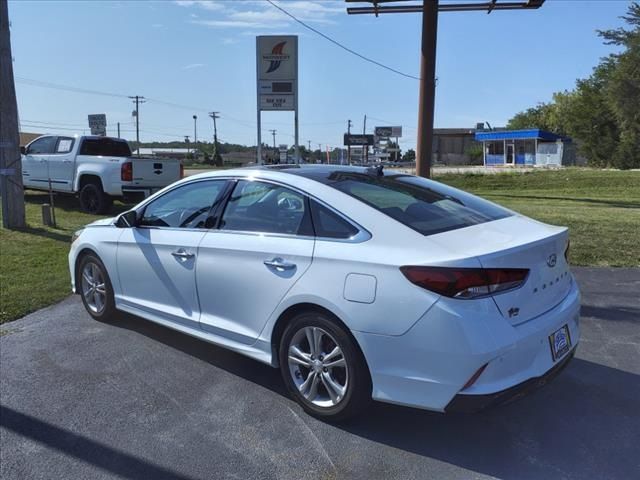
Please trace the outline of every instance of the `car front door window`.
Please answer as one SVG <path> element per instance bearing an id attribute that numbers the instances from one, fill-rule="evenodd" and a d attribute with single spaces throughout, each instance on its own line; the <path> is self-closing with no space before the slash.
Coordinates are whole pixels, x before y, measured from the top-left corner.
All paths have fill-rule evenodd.
<path id="1" fill-rule="evenodd" d="M 191 183 L 177 188 L 165 194 L 148 204 L 145 209 L 139 226 L 156 227 L 183 228 L 210 228 L 214 225 L 209 214 L 213 205 L 218 200 L 226 182 L 222 180 L 214 180 Z"/>
<path id="2" fill-rule="evenodd" d="M 263 182 L 242 180 L 238 182 L 231 197 L 228 202 L 221 221 L 220 228 L 224 230 L 295 235 L 312 235 L 306 199 L 302 194 L 282 186 Z"/>

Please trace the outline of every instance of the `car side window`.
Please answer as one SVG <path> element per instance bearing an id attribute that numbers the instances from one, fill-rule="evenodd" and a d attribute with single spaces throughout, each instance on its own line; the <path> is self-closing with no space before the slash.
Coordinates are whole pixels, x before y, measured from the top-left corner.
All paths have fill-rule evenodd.
<path id="1" fill-rule="evenodd" d="M 50 154 L 54 152 L 55 146 L 57 141 L 57 137 L 53 136 L 49 136 L 43 137 L 37 139 L 30 144 L 26 152 L 28 154 Z"/>
<path id="2" fill-rule="evenodd" d="M 74 138 L 70 137 L 59 137 L 55 149 L 55 154 L 63 154 L 68 153 L 72 150 L 74 142 Z"/>
<path id="3" fill-rule="evenodd" d="M 150 202 L 145 208 L 139 225 L 153 227 L 188 228 L 210 228 L 214 226 L 207 222 L 210 211 L 215 202 L 219 201 L 226 182 L 225 180 L 210 180 L 186 184 L 171 191 Z"/>
<path id="4" fill-rule="evenodd" d="M 311 199 L 311 211 L 315 233 L 317 237 L 337 239 L 348 239 L 356 235 L 359 231 L 356 227 L 343 218 L 326 207 Z"/>
<path id="5" fill-rule="evenodd" d="M 273 233 L 297 235 L 310 235 L 311 231 L 306 199 L 302 194 L 282 186 L 258 181 L 247 181 L 243 180 L 238 182 L 228 202 L 222 217 L 220 228 L 226 230 L 266 233 Z"/>

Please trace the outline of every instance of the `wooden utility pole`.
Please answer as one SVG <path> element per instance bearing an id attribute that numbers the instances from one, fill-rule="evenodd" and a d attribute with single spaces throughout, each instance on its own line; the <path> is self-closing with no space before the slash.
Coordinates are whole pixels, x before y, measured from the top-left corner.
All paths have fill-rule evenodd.
<path id="1" fill-rule="evenodd" d="M 431 178 L 431 168 L 433 141 L 433 134 L 436 80 L 435 72 L 436 62 L 437 29 L 438 17 L 438 0 L 423 0 L 421 58 L 419 97 L 418 132 L 416 158 L 416 175 L 427 178 Z"/>
<path id="2" fill-rule="evenodd" d="M 130 99 L 132 99 L 135 105 L 136 128 L 136 141 L 138 154 L 138 158 L 140 156 L 139 151 L 140 153 L 140 148 L 139 125 L 139 103 L 145 103 L 145 97 L 136 95 L 134 96 L 129 96 Z"/>
<path id="3" fill-rule="evenodd" d="M 24 195 L 22 179 L 17 103 L 13 73 L 7 0 L 0 0 L 0 188 L 2 200 L 2 226 L 9 229 L 22 228 L 26 227 L 25 216 Z"/>
<path id="4" fill-rule="evenodd" d="M 423 0 L 419 3 L 408 4 L 406 0 L 344 0 L 348 3 L 368 3 L 372 6 L 347 8 L 347 14 L 374 14 L 377 18 L 380 14 L 401 13 L 422 13 L 421 67 L 419 95 L 418 133 L 416 159 L 416 174 L 425 177 L 430 177 L 431 170 L 436 76 L 435 76 L 438 12 L 445 12 L 486 11 L 488 14 L 495 10 L 532 10 L 540 8 L 546 0 L 486 0 L 450 2 L 440 4 L 438 0 Z"/>
<path id="5" fill-rule="evenodd" d="M 209 112 L 209 116 L 213 119 L 214 133 L 214 145 L 213 160 L 214 164 L 218 166 L 222 166 L 223 162 L 222 158 L 219 153 L 218 149 L 217 130 L 217 126 L 216 119 L 220 118 L 219 112 Z"/>

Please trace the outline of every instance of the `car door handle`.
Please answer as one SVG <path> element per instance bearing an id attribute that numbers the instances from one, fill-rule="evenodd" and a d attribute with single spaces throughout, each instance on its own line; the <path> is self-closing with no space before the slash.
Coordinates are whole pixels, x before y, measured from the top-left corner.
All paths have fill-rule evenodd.
<path id="1" fill-rule="evenodd" d="M 296 266 L 296 264 L 284 261 L 281 257 L 277 257 L 270 260 L 265 260 L 263 263 L 267 266 L 272 267 L 276 269 L 281 271 L 294 269 Z"/>
<path id="2" fill-rule="evenodd" d="M 194 257 L 195 255 L 196 254 L 192 253 L 186 251 L 182 248 L 179 249 L 171 253 L 174 257 L 184 259 L 189 259 Z"/>

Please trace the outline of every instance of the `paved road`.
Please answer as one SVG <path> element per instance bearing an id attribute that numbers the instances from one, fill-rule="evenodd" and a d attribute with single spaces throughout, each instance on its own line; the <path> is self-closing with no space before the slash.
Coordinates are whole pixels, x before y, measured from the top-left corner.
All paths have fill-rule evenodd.
<path id="1" fill-rule="evenodd" d="M 575 269 L 584 293 L 582 324 L 583 336 L 577 357 L 553 383 L 514 404 L 475 415 L 443 415 L 376 403 L 364 418 L 342 426 L 324 424 L 307 416 L 285 396 L 276 370 L 132 316 L 114 324 L 91 321 L 76 296 L 6 326 L 0 341 L 0 463 L 1 479 L 82 479 L 121 478 L 136 479 L 403 478 L 463 479 L 496 477 L 503 479 L 607 478 L 638 478 L 640 458 L 640 270 Z"/>

